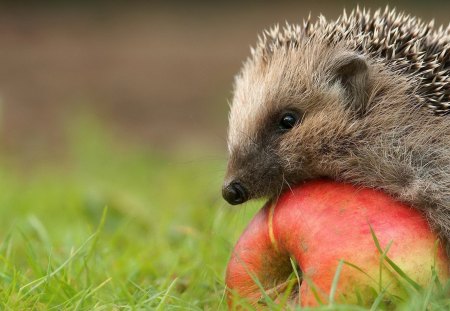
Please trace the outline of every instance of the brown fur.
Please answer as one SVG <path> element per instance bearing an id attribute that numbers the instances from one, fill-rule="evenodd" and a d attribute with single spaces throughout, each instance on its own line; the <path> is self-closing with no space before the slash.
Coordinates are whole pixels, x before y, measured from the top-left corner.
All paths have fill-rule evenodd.
<path id="1" fill-rule="evenodd" d="M 225 184 L 238 180 L 247 188 L 250 198 L 275 197 L 292 186 L 306 180 L 325 177 L 362 186 L 380 189 L 424 212 L 432 227 L 449 243 L 450 236 L 450 116 L 436 116 L 421 101 L 420 87 L 422 82 L 417 75 L 406 73 L 385 61 L 363 52 L 343 41 L 331 44 L 323 40 L 323 35 L 297 39 L 295 48 L 283 46 L 270 50 L 270 57 L 257 53 L 245 63 L 241 72 L 236 78 L 233 103 L 230 112 L 229 145 L 230 158 Z M 288 132 L 280 134 L 277 130 L 277 123 L 283 111 L 292 110 L 304 112 L 302 121 Z"/>

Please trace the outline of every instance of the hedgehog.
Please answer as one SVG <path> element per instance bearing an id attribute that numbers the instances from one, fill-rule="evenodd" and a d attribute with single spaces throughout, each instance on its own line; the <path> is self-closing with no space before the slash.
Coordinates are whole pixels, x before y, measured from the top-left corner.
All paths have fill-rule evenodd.
<path id="1" fill-rule="evenodd" d="M 312 179 L 326 178 L 359 186 L 379 189 L 421 211 L 446 245 L 447 254 L 450 255 L 450 96 L 450 26 L 435 28 L 433 22 L 427 23 L 418 18 L 388 8 L 372 12 L 358 7 L 349 14 L 344 11 L 338 19 L 331 21 L 322 16 L 313 22 L 310 17 L 298 25 L 275 26 L 263 33 L 235 78 L 233 96 L 229 111 L 228 148 L 229 157 L 222 192 L 224 199 L 233 205 L 243 203 L 250 199 L 261 198 L 276 200 L 280 194 L 293 186 Z"/>

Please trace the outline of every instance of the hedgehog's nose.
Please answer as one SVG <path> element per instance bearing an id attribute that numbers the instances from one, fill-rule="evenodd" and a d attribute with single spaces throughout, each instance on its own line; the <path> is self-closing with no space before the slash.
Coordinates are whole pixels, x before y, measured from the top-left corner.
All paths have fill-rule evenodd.
<path id="1" fill-rule="evenodd" d="M 243 187 L 241 183 L 237 182 L 233 182 L 222 188 L 222 195 L 225 200 L 229 203 L 233 205 L 235 205 L 243 203 L 248 200 L 247 190 Z"/>

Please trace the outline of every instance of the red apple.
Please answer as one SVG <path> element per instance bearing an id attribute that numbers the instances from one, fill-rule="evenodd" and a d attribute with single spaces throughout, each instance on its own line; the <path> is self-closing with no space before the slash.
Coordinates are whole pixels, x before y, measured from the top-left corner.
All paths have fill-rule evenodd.
<path id="1" fill-rule="evenodd" d="M 371 189 L 362 189 L 346 184 L 322 180 L 307 183 L 287 192 L 274 204 L 269 203 L 255 216 L 242 235 L 235 247 L 227 268 L 226 283 L 228 289 L 228 300 L 230 307 L 235 306 L 239 296 L 254 306 L 264 298 L 260 285 L 272 299 L 275 294 L 283 291 L 287 279 L 293 270 L 290 258 L 295 260 L 303 274 L 298 296 L 293 301 L 305 306 L 316 305 L 320 302 L 328 303 L 329 295 L 338 266 L 340 266 L 340 272 L 334 296 L 334 301 L 349 303 L 370 303 L 374 298 L 374 292 L 385 287 L 389 293 L 400 297 L 405 295 L 405 281 L 386 260 L 375 243 L 374 233 L 382 250 L 388 249 L 387 256 L 410 278 L 419 285 L 427 286 L 432 278 L 432 266 L 437 270 L 440 280 L 447 280 L 449 276 L 449 262 L 441 246 L 436 247 L 437 236 L 431 231 L 425 218 L 417 211 L 395 200 L 385 193 Z"/>

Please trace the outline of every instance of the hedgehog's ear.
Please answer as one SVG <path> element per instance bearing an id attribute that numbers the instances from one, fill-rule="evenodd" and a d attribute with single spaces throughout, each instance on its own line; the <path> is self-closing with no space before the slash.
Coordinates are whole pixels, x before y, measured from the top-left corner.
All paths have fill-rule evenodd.
<path id="1" fill-rule="evenodd" d="M 338 54 L 333 62 L 333 72 L 336 80 L 342 84 L 348 94 L 349 98 L 350 108 L 361 116 L 365 113 L 367 101 L 367 95 L 368 65 L 364 57 L 354 52 L 344 52 Z"/>

